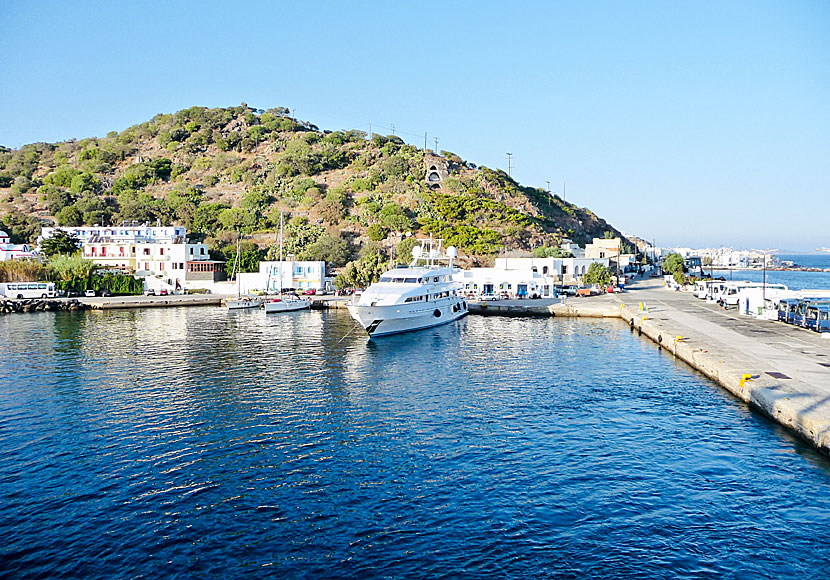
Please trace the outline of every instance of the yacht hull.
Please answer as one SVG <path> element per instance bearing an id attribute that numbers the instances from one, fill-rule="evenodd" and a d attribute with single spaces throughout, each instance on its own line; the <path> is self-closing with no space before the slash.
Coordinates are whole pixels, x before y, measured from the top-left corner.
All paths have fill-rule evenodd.
<path id="1" fill-rule="evenodd" d="M 468 314 L 466 302 L 459 298 L 454 297 L 437 303 L 380 305 L 375 306 L 351 304 L 347 306 L 351 316 L 361 324 L 371 338 L 425 329 L 449 323 L 459 319 Z"/>

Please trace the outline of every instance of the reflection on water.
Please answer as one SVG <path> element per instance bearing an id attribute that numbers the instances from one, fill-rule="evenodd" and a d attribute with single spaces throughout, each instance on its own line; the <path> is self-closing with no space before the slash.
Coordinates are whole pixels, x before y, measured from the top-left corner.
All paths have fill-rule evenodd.
<path id="1" fill-rule="evenodd" d="M 6 353 L 0 364 L 0 527 L 4 540 L 3 571 L 14 577 L 379 577 L 718 577 L 822 578 L 830 552 L 829 462 L 740 404 L 615 321 L 468 317 L 454 324 L 370 342 L 344 312 L 300 312 L 276 315 L 211 308 L 40 314 L 0 317 L 0 341 Z"/>

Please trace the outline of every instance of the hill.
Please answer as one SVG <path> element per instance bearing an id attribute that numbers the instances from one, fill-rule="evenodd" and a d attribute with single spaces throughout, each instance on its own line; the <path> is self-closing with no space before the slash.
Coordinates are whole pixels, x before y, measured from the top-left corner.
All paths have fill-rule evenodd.
<path id="1" fill-rule="evenodd" d="M 287 251 L 305 259 L 325 259 L 337 267 L 366 252 L 409 254 L 412 234 L 443 238 L 446 245 L 456 245 L 468 264 L 484 263 L 497 252 L 557 246 L 564 237 L 581 244 L 619 232 L 585 208 L 579 208 L 538 188 L 521 186 L 502 171 L 474 165 L 447 151 L 437 153 L 406 144 L 398 137 L 354 131 L 324 131 L 311 124 L 290 118 L 288 108 L 256 109 L 245 106 L 210 109 L 196 106 L 173 114 L 158 114 L 151 120 L 103 137 L 25 145 L 17 150 L 0 147 L 0 222 L 16 243 L 33 242 L 43 224 L 73 225 L 118 223 L 128 221 L 185 225 L 196 238 L 206 239 L 214 253 L 227 255 L 238 232 L 251 241 L 245 246 L 252 260 L 263 255 L 273 242 L 281 211 L 287 217 Z"/>

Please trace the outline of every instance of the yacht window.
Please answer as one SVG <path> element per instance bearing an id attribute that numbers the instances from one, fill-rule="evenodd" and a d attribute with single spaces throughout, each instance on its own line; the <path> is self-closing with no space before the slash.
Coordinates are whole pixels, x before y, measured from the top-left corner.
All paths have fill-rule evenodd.
<path id="1" fill-rule="evenodd" d="M 416 283 L 416 279 L 414 278 L 406 278 L 405 281 L 407 283 Z"/>
<path id="2" fill-rule="evenodd" d="M 422 281 L 423 284 L 427 284 L 429 282 L 429 278 L 427 277 L 428 278 L 424 278 Z"/>
<path id="3" fill-rule="evenodd" d="M 380 280 L 380 282 L 392 282 L 392 278 L 390 277 L 381 277 Z"/>
<path id="4" fill-rule="evenodd" d="M 403 283 L 404 281 L 404 279 L 402 278 L 394 278 L 393 281 L 395 283 Z"/>
<path id="5" fill-rule="evenodd" d="M 438 282 L 439 280 L 439 278 L 437 277 L 433 277 L 433 282 Z"/>

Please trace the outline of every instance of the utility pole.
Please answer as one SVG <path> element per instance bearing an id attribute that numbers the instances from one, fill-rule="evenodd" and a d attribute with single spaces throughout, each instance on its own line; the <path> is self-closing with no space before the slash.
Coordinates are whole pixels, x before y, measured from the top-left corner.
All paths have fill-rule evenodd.
<path id="1" fill-rule="evenodd" d="M 395 124 L 393 123 L 391 123 L 391 128 L 392 134 L 394 137 L 395 133 Z"/>
<path id="2" fill-rule="evenodd" d="M 565 201 L 566 197 L 566 182 L 567 181 L 563 180 L 563 201 Z"/>
<path id="3" fill-rule="evenodd" d="M 508 160 L 508 176 L 512 178 L 512 162 L 511 164 L 512 158 L 512 153 L 506 153 Z"/>
<path id="4" fill-rule="evenodd" d="M 370 121 L 369 126 L 369 140 L 373 139 L 372 138 L 372 125 Z"/>
<path id="5" fill-rule="evenodd" d="M 436 137 L 434 138 L 435 146 L 434 152 L 437 154 L 438 154 L 438 143 L 439 139 Z"/>
<path id="6" fill-rule="evenodd" d="M 427 149 L 427 132 L 425 132 L 424 137 L 424 151 L 428 150 Z"/>
<path id="7" fill-rule="evenodd" d="M 547 191 L 550 196 L 551 191 L 550 188 L 550 181 L 548 180 L 546 180 L 547 187 Z"/>

